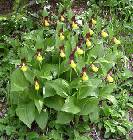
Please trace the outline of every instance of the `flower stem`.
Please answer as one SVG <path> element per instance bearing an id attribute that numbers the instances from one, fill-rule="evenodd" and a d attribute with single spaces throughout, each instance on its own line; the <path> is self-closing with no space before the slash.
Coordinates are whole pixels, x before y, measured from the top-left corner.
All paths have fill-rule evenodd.
<path id="1" fill-rule="evenodd" d="M 59 79 L 60 73 L 60 57 L 59 59 L 59 66 L 58 77 Z"/>
<path id="2" fill-rule="evenodd" d="M 71 81 L 72 76 L 71 78 L 72 75 L 72 69 L 70 69 L 70 83 Z"/>

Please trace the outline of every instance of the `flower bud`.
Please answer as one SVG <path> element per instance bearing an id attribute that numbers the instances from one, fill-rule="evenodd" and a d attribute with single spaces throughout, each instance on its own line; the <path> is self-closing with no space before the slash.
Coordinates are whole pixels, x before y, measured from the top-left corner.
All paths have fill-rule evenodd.
<path id="1" fill-rule="evenodd" d="M 72 24 L 72 28 L 74 29 L 78 29 L 78 24 L 73 21 Z"/>
<path id="2" fill-rule="evenodd" d="M 89 41 L 87 38 L 86 43 L 87 47 L 89 48 L 91 45 L 90 39 Z"/>
<path id="3" fill-rule="evenodd" d="M 37 92 L 40 88 L 40 86 L 38 82 L 38 81 L 35 81 L 35 89 Z"/>
<path id="4" fill-rule="evenodd" d="M 112 77 L 112 75 L 111 77 L 108 73 L 107 77 L 107 81 L 110 83 L 112 83 L 114 81 Z"/>
<path id="5" fill-rule="evenodd" d="M 44 20 L 44 24 L 47 28 L 49 25 L 49 24 L 48 20 Z"/>
<path id="6" fill-rule="evenodd" d="M 23 72 L 27 71 L 28 68 L 25 63 L 22 63 L 21 68 L 20 68 Z"/>
<path id="7" fill-rule="evenodd" d="M 108 36 L 108 34 L 104 31 L 102 31 L 101 34 L 103 38 L 109 37 Z"/>
<path id="8" fill-rule="evenodd" d="M 81 48 L 77 47 L 76 53 L 77 51 L 78 55 L 82 55 L 84 52 Z"/>
<path id="9" fill-rule="evenodd" d="M 98 71 L 98 67 L 97 67 L 93 64 L 92 63 L 91 67 L 94 72 L 97 72 Z"/>
<path id="10" fill-rule="evenodd" d="M 96 23 L 96 19 L 95 21 L 92 17 L 92 24 L 95 25 Z"/>
<path id="11" fill-rule="evenodd" d="M 63 50 L 61 48 L 60 53 L 60 57 L 64 58 L 65 56 L 65 54 Z"/>
<path id="12" fill-rule="evenodd" d="M 117 45 L 121 44 L 120 40 L 119 40 L 115 38 L 113 40 L 116 45 Z"/>
<path id="13" fill-rule="evenodd" d="M 93 30 L 89 29 L 89 32 L 91 36 L 94 34 Z"/>
<path id="14" fill-rule="evenodd" d="M 60 39 L 61 41 L 65 39 L 65 35 L 64 37 L 63 33 L 60 33 Z"/>
<path id="15" fill-rule="evenodd" d="M 85 81 L 89 80 L 88 79 L 88 77 L 86 73 L 87 72 L 83 72 L 82 76 L 82 80 Z"/>
<path id="16" fill-rule="evenodd" d="M 70 63 L 70 67 L 74 69 L 76 68 L 76 64 L 73 59 L 72 61 L 71 59 Z"/>
<path id="17" fill-rule="evenodd" d="M 63 15 L 61 15 L 60 19 L 63 23 L 65 20 L 65 19 Z"/>
<path id="18" fill-rule="evenodd" d="M 40 62 L 42 62 L 43 58 L 41 54 L 40 55 L 40 51 L 37 55 L 36 60 Z"/>

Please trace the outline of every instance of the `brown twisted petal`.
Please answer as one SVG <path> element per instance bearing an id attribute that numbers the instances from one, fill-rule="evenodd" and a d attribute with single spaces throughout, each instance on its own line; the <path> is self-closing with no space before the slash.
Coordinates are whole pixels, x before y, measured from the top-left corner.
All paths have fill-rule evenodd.
<path id="1" fill-rule="evenodd" d="M 64 50 L 64 45 L 63 45 L 59 47 L 60 50 Z"/>
<path id="2" fill-rule="evenodd" d="M 85 68 L 84 66 L 82 69 L 82 72 L 86 72 L 87 70 L 86 66 Z"/>
<path id="3" fill-rule="evenodd" d="M 26 63 L 26 58 L 22 58 L 21 61 L 21 63 Z"/>
<path id="4" fill-rule="evenodd" d="M 86 36 L 87 39 L 91 38 L 90 37 L 90 33 L 87 33 Z"/>
<path id="5" fill-rule="evenodd" d="M 71 20 L 75 22 L 76 22 L 75 16 L 73 16 Z"/>

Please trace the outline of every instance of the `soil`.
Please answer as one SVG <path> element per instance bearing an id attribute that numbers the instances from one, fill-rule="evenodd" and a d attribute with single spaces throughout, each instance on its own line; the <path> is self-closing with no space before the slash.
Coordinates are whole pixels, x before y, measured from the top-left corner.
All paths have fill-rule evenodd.
<path id="1" fill-rule="evenodd" d="M 13 0 L 0 0 L 0 15 L 6 14 L 11 12 L 12 10 L 13 4 Z"/>

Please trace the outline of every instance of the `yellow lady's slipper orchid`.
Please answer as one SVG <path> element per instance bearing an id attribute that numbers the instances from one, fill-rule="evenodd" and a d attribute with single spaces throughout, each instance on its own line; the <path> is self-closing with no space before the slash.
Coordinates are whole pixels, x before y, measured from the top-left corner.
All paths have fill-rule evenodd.
<path id="1" fill-rule="evenodd" d="M 92 63 L 91 67 L 94 72 L 97 72 L 98 71 L 98 67 L 97 67 L 93 64 Z"/>
<path id="2" fill-rule="evenodd" d="M 63 23 L 65 20 L 64 16 L 62 15 L 60 18 L 60 19 Z"/>
<path id="3" fill-rule="evenodd" d="M 49 25 L 49 24 L 48 20 L 44 20 L 44 24 L 47 28 Z"/>
<path id="4" fill-rule="evenodd" d="M 41 54 L 39 52 L 36 58 L 38 60 L 36 61 L 42 62 L 43 58 Z"/>
<path id="5" fill-rule="evenodd" d="M 115 38 L 114 39 L 114 43 L 117 45 L 121 44 L 120 40 L 119 40 Z"/>
<path id="6" fill-rule="evenodd" d="M 87 38 L 86 43 L 87 47 L 89 48 L 91 45 L 90 39 L 89 41 Z"/>
<path id="7" fill-rule="evenodd" d="M 72 28 L 74 29 L 78 29 L 78 24 L 74 22 L 72 22 Z"/>
<path id="8" fill-rule="evenodd" d="M 76 64 L 72 59 L 70 62 L 70 67 L 74 69 L 75 69 L 77 65 Z"/>
<path id="9" fill-rule="evenodd" d="M 108 74 L 107 76 L 107 80 L 110 84 L 111 83 L 114 81 L 113 77 Z"/>
<path id="10" fill-rule="evenodd" d="M 86 72 L 83 72 L 82 79 L 83 81 L 87 81 L 88 80 L 88 76 L 87 76 Z"/>
<path id="11" fill-rule="evenodd" d="M 96 19 L 95 21 L 92 17 L 92 24 L 95 25 L 96 23 Z"/>
<path id="12" fill-rule="evenodd" d="M 24 72 L 27 71 L 28 67 L 24 64 L 26 63 L 22 63 L 22 65 L 20 69 Z"/>
<path id="13" fill-rule="evenodd" d="M 40 87 L 39 83 L 37 82 L 39 81 L 35 81 L 35 90 L 37 90 L 38 91 Z"/>
<path id="14" fill-rule="evenodd" d="M 65 39 L 65 35 L 64 37 L 63 33 L 60 33 L 60 39 L 61 41 Z"/>
<path id="15" fill-rule="evenodd" d="M 102 37 L 106 38 L 107 36 L 108 38 L 108 33 L 104 31 L 101 32 Z"/>
<path id="16" fill-rule="evenodd" d="M 60 57 L 64 58 L 65 56 L 65 54 L 63 50 L 61 50 L 60 53 Z"/>
<path id="17" fill-rule="evenodd" d="M 81 48 L 77 47 L 77 51 L 78 55 L 82 55 L 84 52 Z"/>
<path id="18" fill-rule="evenodd" d="M 95 34 L 94 33 L 93 30 L 89 29 L 90 36 L 91 35 Z"/>

